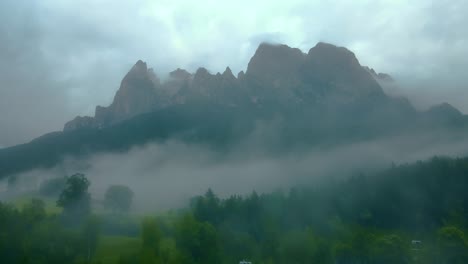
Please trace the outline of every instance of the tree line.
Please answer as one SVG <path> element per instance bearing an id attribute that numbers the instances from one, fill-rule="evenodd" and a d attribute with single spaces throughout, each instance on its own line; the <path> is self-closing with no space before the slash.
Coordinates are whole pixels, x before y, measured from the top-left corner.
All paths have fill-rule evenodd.
<path id="1" fill-rule="evenodd" d="M 43 201 L 35 199 L 20 209 L 4 203 L 0 203 L 0 263 L 100 263 L 96 253 L 101 236 L 123 232 L 128 236 L 139 237 L 141 244 L 133 253 L 111 252 L 118 255 L 119 264 L 140 263 L 238 263 L 243 259 L 256 263 L 331 263 L 344 264 L 431 263 L 436 264 L 455 263 L 468 263 L 468 194 L 465 190 L 468 186 L 468 158 L 458 159 L 436 157 L 428 161 L 394 166 L 380 172 L 365 174 L 355 174 L 350 177 L 332 178 L 306 186 L 261 194 L 254 192 L 246 196 L 234 195 L 222 198 L 212 190 L 193 198 L 186 207 L 153 216 L 143 217 L 140 223 L 131 221 L 125 226 L 115 226 L 105 213 L 92 214 L 91 194 L 87 191 L 91 183 L 83 174 L 76 174 L 62 180 L 62 185 L 52 181 L 62 189 L 56 204 L 63 208 L 60 214 L 46 214 Z M 113 219 L 123 220 L 128 217 L 134 194 L 127 186 L 111 186 L 105 194 L 104 205 Z"/>

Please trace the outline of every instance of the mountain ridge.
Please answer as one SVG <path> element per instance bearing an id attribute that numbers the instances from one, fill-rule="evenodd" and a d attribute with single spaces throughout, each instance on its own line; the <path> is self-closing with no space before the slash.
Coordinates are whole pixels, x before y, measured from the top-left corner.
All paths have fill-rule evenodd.
<path id="1" fill-rule="evenodd" d="M 228 66 L 223 73 L 212 74 L 205 68 L 199 67 L 194 74 L 179 68 L 169 74 L 170 78 L 165 82 L 161 82 L 152 69 L 148 69 L 146 63 L 140 60 L 133 66 L 123 79 L 111 105 L 107 107 L 97 106 L 94 117 L 77 117 L 64 125 L 64 132 L 85 127 L 101 127 L 110 125 L 137 115 L 173 105 L 186 103 L 191 100 L 206 100 L 233 106 L 245 106 L 251 104 L 289 104 L 310 103 L 318 100 L 325 95 L 334 93 L 328 99 L 338 101 L 345 101 L 353 97 L 358 97 L 364 94 L 372 94 L 383 96 L 383 91 L 376 81 L 361 66 L 354 53 L 342 47 L 320 42 L 306 53 L 296 48 L 292 48 L 286 45 L 277 45 L 265 43 L 260 44 L 248 64 L 246 72 L 241 71 L 236 77 Z M 320 86 L 333 86 L 334 91 L 323 91 Z M 308 94 L 311 98 L 305 98 L 304 94 Z M 310 87 L 311 83 L 318 87 Z M 362 91 L 356 90 L 358 86 Z"/>
<path id="2" fill-rule="evenodd" d="M 132 146 L 153 141 L 162 142 L 171 138 L 190 143 L 203 144 L 224 151 L 258 133 L 257 128 L 259 123 L 273 124 L 268 130 L 261 133 L 262 148 L 268 151 L 281 153 L 296 149 L 306 149 L 321 145 L 331 146 L 404 135 L 418 136 L 440 130 L 446 140 L 452 140 L 451 134 L 461 135 L 468 134 L 468 117 L 462 114 L 455 108 L 447 104 L 442 104 L 423 112 L 417 111 L 407 99 L 387 96 L 379 83 L 380 77 L 390 80 L 388 76 L 361 65 L 353 52 L 345 48 L 320 42 L 306 53 L 288 46 L 262 43 L 252 57 L 245 72 L 241 71 L 236 77 L 228 66 L 223 73 L 213 74 L 201 66 L 194 74 L 179 68 L 170 73 L 168 80 L 162 82 L 146 63 L 139 60 L 124 77 L 112 103 L 108 107 L 96 106 L 95 117 L 78 117 L 65 124 L 63 132 L 50 133 L 28 143 L 0 150 L 0 178 L 16 173 L 36 168 L 57 166 L 66 156 L 85 156 L 108 151 L 124 151 Z"/>

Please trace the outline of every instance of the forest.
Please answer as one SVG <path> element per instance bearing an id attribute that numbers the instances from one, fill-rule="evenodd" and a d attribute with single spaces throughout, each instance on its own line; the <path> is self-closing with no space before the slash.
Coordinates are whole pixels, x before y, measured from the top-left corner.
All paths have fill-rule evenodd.
<path id="1" fill-rule="evenodd" d="M 132 198 L 139 195 L 126 186 L 114 185 L 108 188 L 101 208 L 97 207 L 88 189 L 92 182 L 92 175 L 76 174 L 43 182 L 36 196 L 21 205 L 10 203 L 0 203 L 0 263 L 143 263 L 238 263 L 243 260 L 255 263 L 337 263 L 342 264 L 379 263 L 468 263 L 468 158 L 455 158 L 435 157 L 430 160 L 392 166 L 380 171 L 326 178 L 308 185 L 266 193 L 253 192 L 248 195 L 218 196 L 214 189 L 191 199 L 185 207 L 155 214 L 140 214 L 132 211 Z M 49 209 L 52 200 L 57 210 Z"/>

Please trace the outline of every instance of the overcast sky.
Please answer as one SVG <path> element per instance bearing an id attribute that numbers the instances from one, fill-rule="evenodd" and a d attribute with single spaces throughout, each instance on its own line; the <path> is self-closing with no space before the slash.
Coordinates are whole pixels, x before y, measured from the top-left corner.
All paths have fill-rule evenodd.
<path id="1" fill-rule="evenodd" d="M 77 115 L 91 115 L 96 105 L 109 105 L 124 74 L 140 58 L 161 74 L 180 67 L 193 71 L 201 65 L 213 72 L 222 71 L 229 65 L 235 73 L 244 69 L 259 43 L 265 41 L 283 43 L 299 48 L 306 52 L 320 40 L 346 47 L 354 51 L 362 64 L 393 75 L 400 83 L 400 93 L 410 96 L 414 103 L 420 107 L 446 101 L 468 114 L 468 88 L 465 78 L 468 67 L 468 0 L 371 0 L 327 1 L 323 0 L 247 1 L 240 0 L 232 1 L 202 0 L 193 1 L 161 0 L 79 0 L 0 0 L 0 146 L 8 146 L 25 142 L 46 132 L 61 129 L 64 123 Z"/>

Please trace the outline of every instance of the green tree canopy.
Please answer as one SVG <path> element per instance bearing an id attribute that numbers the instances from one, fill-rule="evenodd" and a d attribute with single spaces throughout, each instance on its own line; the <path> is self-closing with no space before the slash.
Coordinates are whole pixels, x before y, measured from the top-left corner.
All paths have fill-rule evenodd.
<path id="1" fill-rule="evenodd" d="M 89 214 L 91 209 L 91 197 L 88 191 L 90 184 L 89 180 L 85 176 L 84 174 L 78 173 L 67 178 L 66 183 L 66 187 L 61 193 L 56 205 L 63 208 L 63 214 L 67 221 L 71 221 L 71 223 L 79 223 L 83 221 Z"/>

